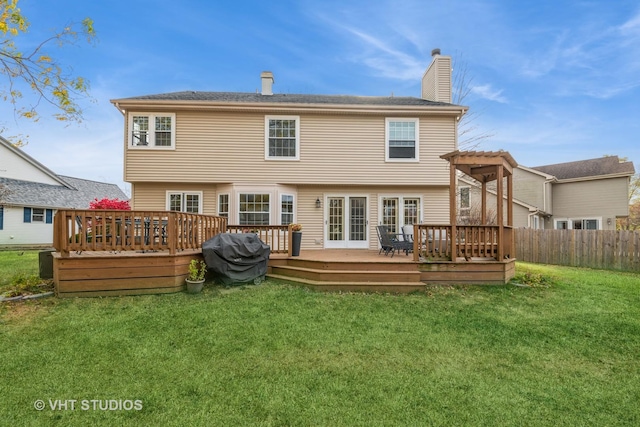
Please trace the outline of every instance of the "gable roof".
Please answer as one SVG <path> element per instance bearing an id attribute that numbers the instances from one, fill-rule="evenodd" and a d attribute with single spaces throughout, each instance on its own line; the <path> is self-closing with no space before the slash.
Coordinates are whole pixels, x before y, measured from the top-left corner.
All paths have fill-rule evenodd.
<path id="1" fill-rule="evenodd" d="M 27 162 L 36 169 L 60 184 L 53 184 L 6 177 L 0 177 L 0 186 L 8 191 L 3 191 L 3 198 L 0 203 L 14 205 L 48 208 L 64 208 L 87 209 L 90 202 L 96 198 L 100 199 L 104 198 L 128 200 L 127 196 L 117 185 L 66 176 L 58 175 L 18 148 L 14 147 L 10 142 L 0 136 L 0 147 L 4 147 Z"/>
<path id="2" fill-rule="evenodd" d="M 61 185 L 68 186 L 68 184 L 59 176 L 42 164 L 26 153 L 22 150 L 16 147 L 7 140 L 0 135 L 0 147 L 3 147 L 15 154 L 17 156 L 21 158 L 33 167 L 37 169 L 54 180 L 60 183 Z"/>
<path id="3" fill-rule="evenodd" d="M 611 176 L 630 176 L 636 173 L 632 162 L 620 162 L 618 156 L 608 156 L 599 158 L 563 163 L 532 167 L 531 169 L 555 176 L 559 180 L 567 180 L 585 178 L 591 178 Z"/>
<path id="4" fill-rule="evenodd" d="M 70 186 L 54 185 L 0 177 L 0 186 L 3 186 L 9 191 L 2 202 L 14 205 L 48 208 L 63 208 L 88 209 L 89 203 L 96 198 L 100 199 L 104 198 L 128 200 L 128 198 L 117 185 L 70 177 L 60 176 L 71 185 Z"/>
<path id="5" fill-rule="evenodd" d="M 139 100 L 154 101 L 192 101 L 238 103 L 272 103 L 305 104 L 346 105 L 398 106 L 456 106 L 452 104 L 432 101 L 414 97 L 398 97 L 334 95 L 290 94 L 283 94 L 263 95 L 259 93 L 227 92 L 185 91 L 160 94 L 138 96 L 110 101 L 119 102 Z"/>

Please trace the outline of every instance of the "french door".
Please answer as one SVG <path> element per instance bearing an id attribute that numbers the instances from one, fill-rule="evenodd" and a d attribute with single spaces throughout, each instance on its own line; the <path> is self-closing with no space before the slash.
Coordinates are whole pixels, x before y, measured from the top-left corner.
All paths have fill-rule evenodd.
<path id="1" fill-rule="evenodd" d="M 328 196 L 325 202 L 325 248 L 368 248 L 368 201 L 366 196 Z"/>

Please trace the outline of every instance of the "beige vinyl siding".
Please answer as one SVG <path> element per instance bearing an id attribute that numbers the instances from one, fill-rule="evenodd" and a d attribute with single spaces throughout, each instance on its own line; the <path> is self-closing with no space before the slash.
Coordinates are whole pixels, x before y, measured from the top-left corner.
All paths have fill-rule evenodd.
<path id="1" fill-rule="evenodd" d="M 176 150 L 127 149 L 125 155 L 125 179 L 130 182 L 156 181 L 171 182 L 242 183 L 325 184 L 402 185 L 408 183 L 416 185 L 448 185 L 448 163 L 438 157 L 455 149 L 455 118 L 451 116 L 420 116 L 420 162 L 412 163 L 385 162 L 385 115 L 373 116 L 356 116 L 305 114 L 300 116 L 300 160 L 265 160 L 265 114 L 260 113 L 196 112 L 178 112 L 176 118 Z"/>
<path id="2" fill-rule="evenodd" d="M 452 84 L 451 79 L 451 58 L 447 56 L 437 56 L 430 65 L 423 77 L 422 84 L 422 91 L 421 95 L 423 99 L 433 100 L 434 101 L 450 103 L 452 102 L 451 91 Z"/>
<path id="3" fill-rule="evenodd" d="M 167 191 L 202 192 L 203 214 L 207 214 L 212 215 L 216 213 L 216 193 L 215 186 L 195 183 L 169 183 L 160 182 L 156 183 L 138 183 L 132 184 L 131 197 L 132 210 L 166 210 L 166 195 Z"/>
<path id="4" fill-rule="evenodd" d="M 280 199 L 277 194 L 293 194 L 296 202 L 295 221 L 303 225 L 303 236 L 302 245 L 303 249 L 320 249 L 324 248 L 325 195 L 362 195 L 368 197 L 368 227 L 369 249 L 377 249 L 378 242 L 375 226 L 380 223 L 378 210 L 380 196 L 422 196 L 422 215 L 425 223 L 438 224 L 448 224 L 449 217 L 448 206 L 448 189 L 444 187 L 436 187 L 424 186 L 418 189 L 411 186 L 386 187 L 366 186 L 302 186 L 297 188 L 287 188 L 265 185 L 252 187 L 223 185 L 217 189 L 211 185 L 167 183 L 137 183 L 132 186 L 133 208 L 137 210 L 165 210 L 166 191 L 203 191 L 203 214 L 216 214 L 217 193 L 230 194 L 230 223 L 235 225 L 238 201 L 237 195 L 251 188 L 257 193 L 269 193 L 273 195 L 271 206 L 271 222 L 278 225 L 281 221 L 278 216 Z M 321 208 L 315 208 L 318 197 L 321 201 Z"/>
<path id="5" fill-rule="evenodd" d="M 303 232 L 302 249 L 320 249 L 324 248 L 325 195 L 348 195 L 366 196 L 368 200 L 368 229 L 369 249 L 378 249 L 378 239 L 375 227 L 380 223 L 379 212 L 379 200 L 381 195 L 388 196 L 394 195 L 403 196 L 408 194 L 412 196 L 417 195 L 423 198 L 422 213 L 425 223 L 438 224 L 448 224 L 448 188 L 426 187 L 418 190 L 414 187 L 405 186 L 399 187 L 347 186 L 328 186 L 324 187 L 302 187 L 298 189 L 297 222 L 303 224 Z M 319 198 L 322 202 L 322 208 L 316 208 L 314 202 Z"/>
<path id="6" fill-rule="evenodd" d="M 605 224 L 607 218 L 611 218 L 614 225 L 616 216 L 628 216 L 628 176 L 619 178 L 601 179 L 596 180 L 554 184 L 553 193 L 554 218 L 573 218 L 602 217 Z"/>

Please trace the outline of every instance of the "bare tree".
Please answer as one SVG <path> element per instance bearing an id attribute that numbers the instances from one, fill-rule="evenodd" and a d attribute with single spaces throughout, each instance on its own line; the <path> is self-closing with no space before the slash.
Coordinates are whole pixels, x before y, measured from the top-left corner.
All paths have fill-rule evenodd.
<path id="1" fill-rule="evenodd" d="M 481 131 L 477 121 L 483 112 L 470 108 L 467 112 L 461 119 L 458 125 L 458 145 L 461 150 L 474 150 L 485 140 L 494 136 L 495 133 L 488 131 Z M 461 59 L 461 54 L 458 58 L 453 60 L 453 66 L 452 87 L 453 91 L 452 96 L 453 103 L 459 105 L 464 105 L 465 101 L 471 92 L 472 88 L 473 78 L 470 74 L 467 62 Z"/>

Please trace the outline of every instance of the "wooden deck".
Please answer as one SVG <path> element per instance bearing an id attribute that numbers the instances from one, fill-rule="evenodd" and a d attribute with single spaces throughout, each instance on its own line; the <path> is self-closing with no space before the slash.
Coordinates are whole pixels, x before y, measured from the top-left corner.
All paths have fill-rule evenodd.
<path id="1" fill-rule="evenodd" d="M 430 285 L 476 284 L 481 285 L 494 285 L 507 283 L 515 275 L 515 258 L 499 262 L 493 259 L 472 258 L 468 261 L 464 258 L 459 258 L 455 261 L 425 260 L 414 261 L 412 254 L 397 253 L 392 257 L 370 250 L 331 250 L 324 249 L 302 251 L 299 257 L 291 257 L 280 255 L 272 255 L 269 264 L 269 277 L 297 282 L 319 290 L 370 291 L 389 292 L 408 292 L 423 289 Z"/>
<path id="2" fill-rule="evenodd" d="M 172 254 L 168 250 L 155 252 L 151 251 L 145 252 L 124 251 L 120 252 L 102 251 L 73 253 L 63 256 L 57 252 L 53 252 L 53 261 L 55 292 L 58 297 L 78 297 L 111 296 L 166 293 L 179 292 L 185 289 L 185 279 L 188 272 L 188 266 L 191 259 L 202 259 L 201 250 L 185 250 Z"/>
<path id="3" fill-rule="evenodd" d="M 515 260 L 511 259 L 503 262 L 477 259 L 467 261 L 462 258 L 455 262 L 426 260 L 414 261 L 412 255 L 396 254 L 392 257 L 369 250 L 325 250 L 303 250 L 299 257 L 291 257 L 286 254 L 272 254 L 269 261 L 267 276 L 294 282 L 319 290 L 333 291 L 397 292 L 402 293 L 423 289 L 430 285 L 455 284 L 505 284 L 515 275 Z M 88 297 L 167 293 L 183 291 L 188 265 L 191 259 L 202 259 L 201 250 L 184 250 L 172 255 L 169 251 L 145 252 L 124 251 L 120 252 L 92 252 L 72 253 L 64 257 L 54 252 L 54 279 L 56 295 L 60 297 Z"/>

